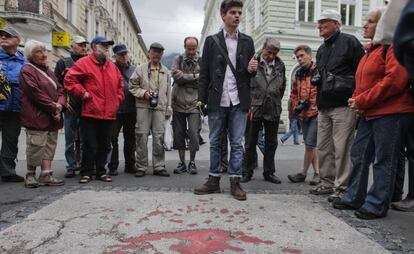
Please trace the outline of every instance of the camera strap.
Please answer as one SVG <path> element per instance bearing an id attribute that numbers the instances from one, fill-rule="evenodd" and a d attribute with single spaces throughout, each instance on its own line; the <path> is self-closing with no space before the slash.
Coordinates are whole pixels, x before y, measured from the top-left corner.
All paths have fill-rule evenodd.
<path id="1" fill-rule="evenodd" d="M 237 77 L 236 74 L 237 73 L 235 68 L 225 51 L 221 45 L 219 41 L 219 39 L 217 35 L 213 35 L 212 37 L 215 42 L 216 43 L 221 54 L 225 59 L 233 74 L 235 78 Z"/>

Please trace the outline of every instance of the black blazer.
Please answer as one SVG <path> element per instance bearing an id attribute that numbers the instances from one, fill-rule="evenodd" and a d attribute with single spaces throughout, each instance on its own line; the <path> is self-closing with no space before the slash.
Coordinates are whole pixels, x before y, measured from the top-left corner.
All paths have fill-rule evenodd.
<path id="1" fill-rule="evenodd" d="M 220 107 L 220 103 L 223 89 L 223 85 L 227 64 L 226 60 L 221 54 L 219 49 L 212 36 L 208 36 L 204 45 L 200 68 L 198 95 L 198 100 L 208 105 L 209 112 L 217 111 Z M 236 56 L 236 76 L 237 86 L 241 109 L 246 112 L 250 109 L 250 79 L 256 75 L 256 72 L 250 73 L 248 71 L 248 63 L 255 53 L 254 44 L 252 38 L 249 36 L 239 32 L 238 37 L 238 42 Z M 227 49 L 224 37 L 223 30 L 218 33 L 219 40 L 224 50 L 227 52 Z"/>

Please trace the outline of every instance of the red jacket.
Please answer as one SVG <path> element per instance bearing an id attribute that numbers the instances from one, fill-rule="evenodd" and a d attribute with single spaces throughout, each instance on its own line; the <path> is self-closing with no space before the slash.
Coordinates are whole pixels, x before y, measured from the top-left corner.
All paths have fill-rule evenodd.
<path id="1" fill-rule="evenodd" d="M 64 88 L 58 81 L 54 74 L 54 72 L 47 67 L 37 66 L 36 67 L 47 74 L 55 83 L 57 87 L 54 86 L 53 83 L 31 65 L 25 64 L 22 69 L 19 80 L 19 85 L 21 93 L 21 108 L 20 117 L 22 126 L 30 130 L 49 131 L 57 131 L 63 127 L 63 120 L 57 121 L 52 117 L 56 111 L 56 107 L 55 102 L 65 106 Z"/>
<path id="2" fill-rule="evenodd" d="M 360 110 L 364 116 L 378 116 L 392 114 L 414 112 L 414 100 L 409 91 L 408 82 L 409 76 L 406 70 L 398 62 L 395 57 L 392 45 L 388 49 L 385 60 L 382 55 L 383 49 L 383 45 L 374 45 L 370 44 L 366 47 L 368 51 L 360 62 L 356 74 L 356 87 L 352 97 L 355 99 L 356 107 Z"/>
<path id="3" fill-rule="evenodd" d="M 122 75 L 118 69 L 111 61 L 107 60 L 103 66 L 98 64 L 99 63 L 93 54 L 91 54 L 78 60 L 68 71 L 64 79 L 64 85 L 68 92 L 78 97 L 82 98 L 86 91 L 90 94 L 90 98 L 83 101 L 82 108 L 82 116 L 106 120 L 115 120 L 118 107 L 124 98 Z"/>
<path id="4" fill-rule="evenodd" d="M 317 101 L 317 90 L 316 86 L 311 85 L 310 81 L 313 74 L 316 68 L 314 63 L 310 68 L 309 73 L 302 79 L 296 76 L 292 86 L 292 88 L 290 96 L 292 111 L 295 107 L 299 105 L 300 101 L 303 100 L 309 99 L 310 103 L 309 109 L 303 111 L 299 116 L 302 118 L 306 117 L 307 118 L 313 117 L 318 114 Z"/>

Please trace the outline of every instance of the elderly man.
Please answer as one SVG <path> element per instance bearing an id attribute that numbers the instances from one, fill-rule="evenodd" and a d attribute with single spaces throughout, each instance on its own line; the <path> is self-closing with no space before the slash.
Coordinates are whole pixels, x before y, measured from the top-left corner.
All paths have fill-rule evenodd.
<path id="1" fill-rule="evenodd" d="M 136 135 L 136 177 L 144 177 L 148 168 L 148 148 L 147 150 L 148 137 L 151 132 L 153 141 L 152 161 L 153 167 L 153 174 L 159 176 L 166 177 L 170 176 L 165 167 L 164 135 L 165 129 L 163 121 L 171 116 L 171 101 L 170 97 L 171 89 L 170 78 L 167 67 L 163 66 L 160 61 L 164 51 L 164 47 L 159 43 L 151 43 L 149 51 L 149 62 L 137 67 L 130 79 L 129 90 L 135 98 L 137 114 Z"/>
<path id="2" fill-rule="evenodd" d="M 71 178 L 75 176 L 75 171 L 80 169 L 80 150 L 79 123 L 81 111 L 81 100 L 75 96 L 68 94 L 67 99 L 68 109 L 64 113 L 65 148 L 66 168 L 65 178 Z M 55 70 L 54 72 L 60 83 L 62 84 L 67 71 L 72 67 L 77 60 L 87 55 L 88 51 L 87 44 L 88 46 L 88 41 L 84 38 L 80 36 L 73 36 L 71 46 L 72 51 L 70 56 L 60 59 L 56 64 Z"/>
<path id="3" fill-rule="evenodd" d="M 256 57 L 252 38 L 238 31 L 243 6 L 243 2 L 239 0 L 223 0 L 220 7 L 220 13 L 224 24 L 223 29 L 217 34 L 207 37 L 204 45 L 199 82 L 198 105 L 201 106 L 208 103 L 210 136 L 210 164 L 209 177 L 206 183 L 199 187 L 194 189 L 194 194 L 201 195 L 221 192 L 220 187 L 220 172 L 222 133 L 227 126 L 231 149 L 228 172 L 230 176 L 231 194 L 236 200 L 247 200 L 246 193 L 241 187 L 240 182 L 242 175 L 243 146 L 241 142 L 244 135 L 248 111 L 250 107 L 250 79 L 255 76 L 258 64 Z"/>
<path id="4" fill-rule="evenodd" d="M 258 140 L 258 135 L 262 126 L 264 126 L 265 146 L 263 168 L 263 175 L 265 180 L 279 185 L 281 181 L 275 174 L 275 163 L 274 158 L 278 143 L 277 138 L 277 133 L 279 125 L 280 115 L 282 111 L 281 102 L 286 87 L 285 66 L 283 62 L 277 55 L 280 49 L 280 42 L 274 38 L 266 38 L 260 55 L 258 58 L 259 64 L 256 76 L 251 82 L 251 113 L 249 130 L 248 135 L 248 143 L 245 155 L 246 163 L 245 172 L 243 172 L 243 177 L 242 182 L 246 182 L 250 181 L 253 175 L 253 167 L 251 165 L 256 162 L 256 147 Z"/>
<path id="5" fill-rule="evenodd" d="M 21 127 L 20 122 L 20 102 L 19 77 L 21 69 L 25 62 L 25 59 L 22 52 L 17 50 L 21 37 L 17 31 L 10 27 L 6 27 L 0 30 L 0 73 L 0 129 L 2 136 L 2 140 L 0 156 L 0 175 L 3 182 L 20 182 L 24 181 L 24 178 L 16 174 L 15 168 L 18 149 L 18 138 L 20 134 Z"/>
<path id="6" fill-rule="evenodd" d="M 350 171 L 350 150 L 353 142 L 356 119 L 356 115 L 348 106 L 347 100 L 351 97 L 355 87 L 355 81 L 354 77 L 359 62 L 364 53 L 363 47 L 355 36 L 340 32 L 341 20 L 341 16 L 336 10 L 327 10 L 322 12 L 318 20 L 318 27 L 320 36 L 324 38 L 324 42 L 317 51 L 316 60 L 318 71 L 320 75 L 320 80 L 316 80 L 317 92 L 317 105 L 319 110 L 318 119 L 317 145 L 320 170 L 321 183 L 309 192 L 316 195 L 332 194 L 328 200 L 331 201 L 338 197 L 347 187 Z"/>
<path id="7" fill-rule="evenodd" d="M 136 115 L 135 98 L 129 91 L 129 80 L 136 67 L 129 62 L 128 48 L 124 44 L 120 44 L 113 47 L 113 50 L 115 59 L 115 63 L 122 75 L 123 79 L 123 84 L 125 99 L 120 106 L 118 110 L 116 124 L 112 138 L 112 150 L 110 163 L 108 165 L 109 171 L 109 175 L 115 176 L 119 174 L 117 170 L 119 165 L 118 138 L 121 128 L 123 129 L 124 143 L 124 149 L 125 167 L 124 171 L 127 173 L 136 174 L 135 163 L 135 133 Z"/>
<path id="8" fill-rule="evenodd" d="M 174 149 L 178 150 L 180 161 L 174 172 L 176 174 L 187 172 L 191 174 L 197 174 L 197 168 L 195 162 L 196 153 L 199 149 L 200 112 L 197 108 L 198 92 L 199 62 L 199 58 L 197 53 L 198 45 L 198 39 L 195 37 L 186 37 L 184 43 L 185 53 L 177 57 L 174 61 L 172 67 L 172 75 L 174 79 L 174 85 L 172 93 L 173 124 L 174 142 Z M 188 134 L 190 142 L 189 148 L 190 152 L 190 161 L 187 168 L 185 161 L 185 140 L 187 125 L 188 122 Z"/>
<path id="9" fill-rule="evenodd" d="M 95 171 L 96 179 L 106 182 L 111 182 L 112 178 L 106 174 L 105 166 L 107 162 L 107 158 L 111 148 L 111 136 L 115 123 L 117 110 L 124 97 L 122 78 L 121 74 L 118 69 L 108 58 L 109 48 L 115 43 L 102 36 L 96 36 L 91 43 L 93 53 L 77 61 L 65 76 L 64 83 L 68 92 L 78 97 L 82 100 L 82 116 L 80 121 L 80 125 L 83 145 L 82 150 L 82 163 L 80 183 L 87 183 L 91 181 Z"/>

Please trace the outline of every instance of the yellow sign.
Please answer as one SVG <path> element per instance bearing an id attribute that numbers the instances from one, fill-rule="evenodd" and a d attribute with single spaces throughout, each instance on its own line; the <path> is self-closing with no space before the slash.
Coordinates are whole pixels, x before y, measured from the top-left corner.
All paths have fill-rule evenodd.
<path id="1" fill-rule="evenodd" d="M 71 44 L 70 39 L 70 34 L 66 32 L 53 32 L 52 37 L 52 45 L 58 47 L 70 47 Z"/>
<path id="2" fill-rule="evenodd" d="M 4 28 L 6 24 L 6 20 L 2 18 L 0 18 L 0 29 Z"/>

